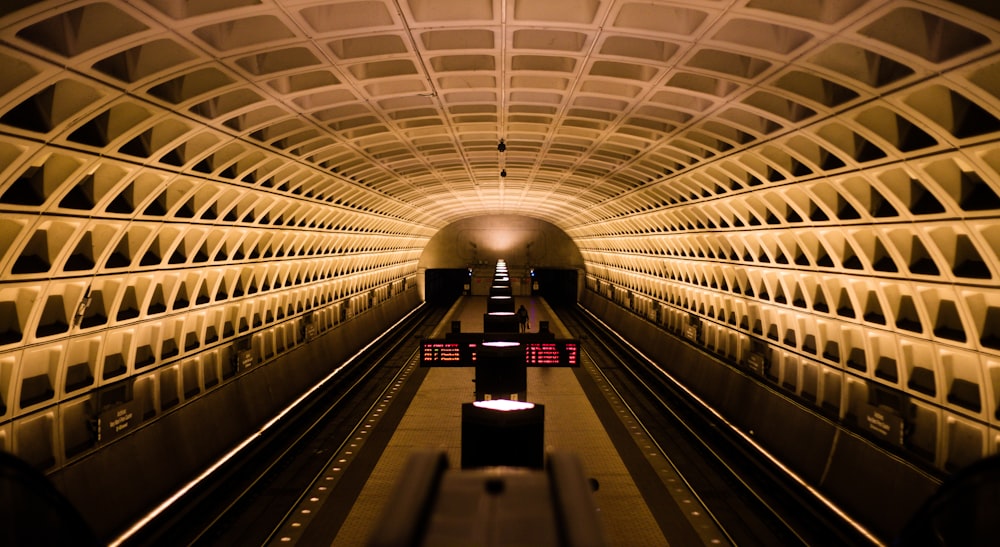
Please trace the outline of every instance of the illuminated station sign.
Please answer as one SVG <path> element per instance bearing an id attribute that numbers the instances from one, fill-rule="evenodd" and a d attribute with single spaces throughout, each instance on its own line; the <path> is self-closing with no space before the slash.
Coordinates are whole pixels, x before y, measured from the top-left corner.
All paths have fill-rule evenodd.
<path id="1" fill-rule="evenodd" d="M 472 341 L 453 341 L 428 339 L 421 342 L 421 366 L 475 366 L 477 355 L 481 346 L 492 342 Z M 522 342 L 524 363 L 528 366 L 579 366 L 579 340 L 555 340 L 542 342 Z"/>
<path id="2" fill-rule="evenodd" d="M 524 344 L 525 348 L 525 357 L 526 363 L 530 366 L 576 366 L 580 363 L 578 353 L 579 347 L 577 341 L 555 341 L 553 342 L 542 342 L 528 343 Z"/>
<path id="3" fill-rule="evenodd" d="M 452 364 L 459 365 L 462 361 L 462 351 L 459 343 L 435 341 L 425 341 L 421 347 L 421 359 L 422 363 Z"/>

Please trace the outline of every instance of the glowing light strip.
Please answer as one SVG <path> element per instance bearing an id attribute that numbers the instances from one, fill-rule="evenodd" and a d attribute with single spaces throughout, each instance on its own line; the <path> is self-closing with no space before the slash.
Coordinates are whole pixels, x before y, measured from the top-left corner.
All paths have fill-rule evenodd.
<path id="1" fill-rule="evenodd" d="M 809 492 L 817 499 L 875 545 L 885 545 L 863 525 L 852 518 L 833 502 L 807 482 L 791 469 L 786 466 L 752 438 L 746 434 L 724 417 L 705 401 L 689 389 L 628 341 L 620 335 L 589 310 L 580 306 L 584 311 L 616 336 L 623 343 L 643 358 L 653 367 L 694 400 L 717 419 L 724 424 L 797 483 Z"/>
<path id="2" fill-rule="evenodd" d="M 345 361 L 338 367 L 267 422 L 256 432 L 247 438 L 201 473 L 136 522 L 124 532 L 109 543 L 109 547 L 117 547 L 129 539 L 211 475 L 235 457 L 244 449 L 262 437 L 266 431 L 278 423 L 281 419 L 292 411 L 312 394 L 323 386 L 380 340 L 424 306 L 424 302 L 386 330 L 386 334 L 373 340 Z"/>
<path id="3" fill-rule="evenodd" d="M 507 412 L 508 411 L 528 410 L 534 408 L 535 404 L 529 402 L 515 401 L 504 399 L 493 399 L 495 400 L 483 401 L 476 401 L 472 403 L 474 407 Z"/>

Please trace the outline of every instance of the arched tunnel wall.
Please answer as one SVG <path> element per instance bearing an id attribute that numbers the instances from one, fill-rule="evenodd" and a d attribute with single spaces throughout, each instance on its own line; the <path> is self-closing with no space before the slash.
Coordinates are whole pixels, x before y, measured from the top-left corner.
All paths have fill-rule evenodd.
<path id="1" fill-rule="evenodd" d="M 791 384 L 779 384 L 767 361 L 772 356 L 752 351 L 749 344 L 727 349 L 710 340 L 710 330 L 699 324 L 683 309 L 663 307 L 655 309 L 624 291 L 613 290 L 590 277 L 581 304 L 624 335 L 674 379 L 695 394 L 782 463 L 881 538 L 893 538 L 939 485 L 940 477 L 901 452 L 901 447 L 892 447 L 862 423 L 868 415 L 861 407 L 866 401 L 851 400 L 845 416 L 829 402 L 824 406 L 814 393 Z M 756 357 L 765 357 L 760 369 L 752 363 Z M 885 408 L 887 415 L 897 409 Z"/>
<path id="2" fill-rule="evenodd" d="M 504 259 L 508 265 L 514 285 L 524 282 L 530 268 L 577 269 L 577 295 L 582 290 L 584 265 L 582 256 L 574 241 L 560 228 L 543 220 L 517 215 L 486 215 L 459 220 L 444 227 L 429 240 L 418 262 L 418 281 L 422 295 L 424 290 L 424 273 L 427 269 L 484 268 L 485 276 L 492 276 L 492 269 L 498 259 Z"/>
<path id="3" fill-rule="evenodd" d="M 256 432 L 260 427 L 371 340 L 420 303 L 415 285 L 396 294 L 343 313 L 341 304 L 322 307 L 305 316 L 238 339 L 183 362 L 177 372 L 186 378 L 192 370 L 200 373 L 212 366 L 219 369 L 219 384 L 206 386 L 202 383 L 186 393 L 176 407 L 164 408 L 164 379 L 172 368 L 161 370 L 153 381 L 148 375 L 125 381 L 132 385 L 133 399 L 113 408 L 137 415 L 124 420 L 128 432 L 109 442 L 101 442 L 50 474 L 50 478 L 78 509 L 102 539 L 113 536 L 204 470 L 208 465 Z M 59 426 L 58 433 L 67 427 L 67 421 L 56 412 L 48 413 L 49 427 Z"/>
<path id="4" fill-rule="evenodd" d="M 551 255 L 586 274 L 586 299 L 602 314 L 639 332 L 691 333 L 694 347 L 670 345 L 704 367 L 683 373 L 694 386 L 719 363 L 761 371 L 762 383 L 739 383 L 731 401 L 756 400 L 761 385 L 846 428 L 871 418 L 890 435 L 853 431 L 910 464 L 945 475 L 999 449 L 1000 431 L 1000 21 L 996 2 L 931 0 L 680 2 L 593 1 L 467 2 L 428 0 L 346 2 L 113 0 L 0 2 L 0 435 L 0 449 L 13 452 L 75 492 L 123 483 L 122 509 L 131 512 L 138 483 L 160 479 L 126 457 L 145 454 L 139 435 L 187 466 L 215 450 L 178 441 L 194 419 L 232 407 L 253 422 L 260 403 L 288 395 L 269 381 L 288 371 L 290 387 L 320 372 L 283 366 L 342 335 L 361 341 L 422 299 L 420 272 L 429 267 L 459 267 L 500 257 L 532 263 Z M 252 374 L 233 374 L 240 355 L 268 356 Z M 321 317 L 331 332 L 306 345 L 308 317 Z M 499 226 L 516 235 L 498 248 Z"/>

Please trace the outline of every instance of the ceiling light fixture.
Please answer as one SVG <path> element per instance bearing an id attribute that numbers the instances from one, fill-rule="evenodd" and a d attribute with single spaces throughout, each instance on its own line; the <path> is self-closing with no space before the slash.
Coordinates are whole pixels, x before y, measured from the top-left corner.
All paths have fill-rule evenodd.
<path id="1" fill-rule="evenodd" d="M 501 182 L 507 175 L 505 167 L 505 152 L 507 148 L 505 141 L 501 138 L 498 143 L 497 148 L 499 155 L 499 161 L 500 173 Z"/>

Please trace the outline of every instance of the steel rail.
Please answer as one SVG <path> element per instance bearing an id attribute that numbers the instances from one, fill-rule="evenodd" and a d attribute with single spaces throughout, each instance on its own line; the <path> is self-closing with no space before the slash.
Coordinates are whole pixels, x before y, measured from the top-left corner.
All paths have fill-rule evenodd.
<path id="1" fill-rule="evenodd" d="M 306 428 L 298 433 L 293 440 L 284 447 L 250 484 L 246 485 L 238 495 L 234 498 L 193 538 L 192 543 L 196 543 L 236 507 L 262 483 L 266 481 L 268 477 L 286 458 L 297 451 L 301 445 L 311 439 L 317 430 L 333 415 L 341 410 L 345 404 L 351 401 L 359 388 L 371 380 L 375 372 L 381 368 L 384 362 L 392 358 L 393 354 L 419 325 L 415 325 L 406 332 L 404 336 L 399 336 L 387 352 L 381 353 L 381 357 L 362 360 L 362 364 L 365 368 L 350 385 L 337 395 L 335 400 L 331 401 L 319 415 L 310 418 L 311 422 Z M 406 369 L 401 367 L 380 393 L 379 397 L 372 403 L 351 430 L 351 435 L 344 439 L 323 466 L 327 466 L 332 458 L 349 442 L 353 433 L 363 426 L 367 415 L 378 403 L 381 398 Z M 280 530 L 281 524 L 309 492 L 305 490 L 289 508 L 285 515 L 269 535 L 268 539 Z M 315 477 L 310 484 L 315 482 Z"/>
<path id="2" fill-rule="evenodd" d="M 288 428 L 297 413 L 306 413 L 311 405 L 317 404 L 317 399 L 337 386 L 348 372 L 352 372 L 358 363 L 371 362 L 370 354 L 376 348 L 401 345 L 411 334 L 425 322 L 430 310 L 422 304 L 397 321 L 384 334 L 365 345 L 229 451 L 210 464 L 200 473 L 136 521 L 122 533 L 109 542 L 109 547 L 117 547 L 125 545 L 150 531 L 156 521 L 173 512 L 180 511 L 178 504 L 191 500 L 192 496 L 201 497 L 207 494 L 195 494 L 201 488 L 214 489 L 213 483 L 241 458 L 245 458 L 254 450 L 264 450 L 269 440 Z M 210 524 L 214 525 L 258 484 L 267 473 L 261 473 L 212 519 Z M 308 432 L 314 429 L 318 421 L 314 421 L 306 433 L 296 436 L 296 441 L 281 451 L 281 455 L 265 467 L 269 473 Z M 365 377 L 378 368 L 377 364 L 368 368 Z M 205 528 L 196 534 L 200 539 L 209 528 Z M 385 353 L 377 362 L 387 358 L 391 353 Z M 353 391 L 359 384 L 360 380 L 350 386 Z M 405 337 L 398 334 L 401 329 L 406 331 Z M 337 400 L 343 400 L 346 394 Z"/>
<path id="3" fill-rule="evenodd" d="M 397 372 L 373 400 L 350 432 L 331 454 L 309 482 L 310 487 L 303 491 L 270 533 L 263 544 L 270 544 L 281 531 L 286 521 L 294 514 L 296 510 L 309 495 L 311 487 L 321 480 L 328 473 L 327 469 L 332 465 L 339 455 L 351 442 L 359 431 L 363 430 L 365 425 L 373 411 L 375 411 L 400 378 L 406 373 L 406 366 L 400 367 Z M 310 432 L 324 420 L 335 408 L 331 407 L 310 427 Z M 388 355 L 382 359 L 377 360 L 376 364 L 366 373 L 370 375 L 381 366 L 385 359 L 389 359 Z M 418 359 L 420 354 L 419 346 L 405 359 L 407 363 L 414 359 Z M 353 393 L 346 393 L 336 401 L 338 405 Z M 304 437 L 308 432 L 303 434 Z"/>
<path id="4" fill-rule="evenodd" d="M 594 365 L 596 372 L 600 374 L 608 387 L 612 390 L 629 413 L 635 422 L 662 457 L 670 466 L 690 493 L 705 510 L 709 517 L 733 546 L 737 544 L 726 528 L 698 492 L 662 446 L 659 441 L 646 426 L 642 420 L 598 363 L 600 361 L 593 358 L 586 348 L 582 348 L 583 353 L 586 353 Z M 688 431 L 700 439 L 694 431 L 674 412 L 672 408 L 639 378 L 623 359 L 618 359 L 618 364 L 630 372 L 635 380 L 647 388 L 647 395 L 653 398 L 679 422 L 684 424 Z M 604 343 L 603 339 L 596 339 L 609 353 L 614 354 L 611 347 Z M 709 448 L 717 459 L 720 457 Z M 595 341 L 593 335 L 590 340 Z"/>
<path id="5" fill-rule="evenodd" d="M 873 545 L 884 545 L 873 533 L 848 515 L 834 503 L 786 466 L 703 399 L 699 397 L 594 314 L 579 306 L 576 313 L 582 313 L 592 325 L 600 325 L 600 331 L 592 326 L 586 326 L 605 349 L 645 392 L 649 399 L 653 400 L 699 443 L 703 451 L 711 455 L 716 462 L 754 498 L 762 509 L 766 511 L 792 535 L 807 545 L 809 541 L 767 500 L 765 495 L 741 476 L 718 450 L 714 444 L 678 413 L 674 403 L 667 401 L 656 388 L 642 377 L 655 379 L 658 385 L 667 391 L 679 394 L 678 401 L 699 414 L 706 417 L 706 423 L 717 428 L 722 433 L 728 432 L 752 448 L 755 457 L 761 458 L 772 466 L 850 528 Z M 648 432 L 647 428 L 631 407 L 622 399 L 642 428 Z M 615 339 L 615 345 L 611 346 L 604 336 L 595 333 L 606 333 Z M 746 448 L 730 440 L 733 448 L 742 452 L 747 452 Z M 619 350 L 627 351 L 629 358 L 621 358 Z M 630 361 L 641 364 L 641 369 L 631 366 Z M 608 385 L 620 395 L 616 387 L 609 380 Z M 666 452 L 657 444 L 660 453 L 666 456 Z M 601 369 L 601 374 L 608 379 L 607 374 Z M 719 527 L 725 531 L 725 526 L 719 522 Z M 819 515 L 816 511 L 809 509 L 814 515 Z M 657 441 L 651 434 L 650 439 Z M 713 512 L 713 519 L 718 520 Z"/>
<path id="6" fill-rule="evenodd" d="M 623 346 L 615 347 L 607 343 L 606 338 L 591 336 L 591 341 L 596 341 L 601 344 L 609 355 L 613 356 L 618 366 L 628 372 L 633 381 L 644 388 L 647 399 L 656 401 L 660 409 L 664 411 L 698 443 L 702 451 L 711 455 L 716 463 L 721 466 L 751 494 L 758 503 L 804 544 L 808 543 L 801 535 L 794 531 L 794 527 L 776 510 L 747 482 L 740 475 L 713 446 L 710 442 L 676 411 L 673 405 L 664 399 L 656 389 L 643 379 L 644 375 L 631 365 L 629 360 L 619 357 L 615 350 Z M 671 459 L 668 451 L 664 449 L 657 438 L 653 435 L 640 416 L 627 401 L 596 360 L 592 359 L 596 368 L 630 413 L 636 422 L 666 461 L 668 461 L 687 488 L 733 545 L 738 545 L 727 528 L 686 477 L 684 473 Z"/>

